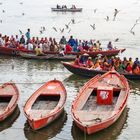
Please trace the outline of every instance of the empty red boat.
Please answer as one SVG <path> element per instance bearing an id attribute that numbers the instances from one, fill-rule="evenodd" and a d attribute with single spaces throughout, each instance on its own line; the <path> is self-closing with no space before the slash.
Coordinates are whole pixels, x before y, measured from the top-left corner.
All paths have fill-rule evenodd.
<path id="1" fill-rule="evenodd" d="M 25 105 L 24 110 L 25 116 L 26 116 L 29 123 L 32 129 L 36 130 L 41 128 L 47 125 L 56 119 L 62 112 L 64 108 L 64 105 L 66 101 L 66 97 L 67 97 L 66 91 L 63 85 L 60 81 L 56 80 L 53 80 L 46 83 L 41 87 L 34 93 L 32 95 L 28 100 Z"/>
<path id="2" fill-rule="evenodd" d="M 91 134 L 106 128 L 108 127 L 116 121 L 120 116 L 126 106 L 127 101 L 129 94 L 129 86 L 127 81 L 126 78 L 115 71 L 111 71 L 101 76 L 98 75 L 93 78 L 86 83 L 80 91 L 77 97 L 74 102 L 73 101 L 71 112 L 72 110 L 72 117 L 77 126 L 88 134 Z"/>
<path id="3" fill-rule="evenodd" d="M 1 86 L 0 87 L 0 121 L 2 121 L 12 114 L 15 109 L 17 105 L 17 102 L 19 98 L 19 92 L 15 84 L 13 83 L 6 83 Z"/>

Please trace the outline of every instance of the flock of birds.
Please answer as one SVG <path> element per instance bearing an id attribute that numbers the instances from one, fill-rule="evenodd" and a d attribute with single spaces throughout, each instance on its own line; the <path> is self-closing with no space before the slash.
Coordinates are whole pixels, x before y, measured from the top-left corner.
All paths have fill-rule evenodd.
<path id="1" fill-rule="evenodd" d="M 67 30 L 67 33 L 70 33 L 72 29 L 70 27 L 71 24 L 76 24 L 74 17 L 72 20 L 71 18 L 71 20 L 68 24 L 64 24 L 66 25 L 62 28 L 59 28 L 59 29 L 55 27 L 52 27 L 52 29 L 56 32 L 65 33 L 63 32 Z M 130 32 L 131 33 L 134 35 L 135 35 L 134 28 L 137 27 L 135 26 L 139 24 L 140 18 L 136 19 L 136 20 L 133 26 L 131 27 Z M 113 21 L 115 21 L 117 16 L 120 11 L 121 10 L 115 9 L 114 10 L 113 17 Z M 40 34 L 43 34 L 46 30 L 47 29 L 43 26 L 41 26 L 40 31 L 39 30 Z M 97 29 L 96 28 L 95 22 L 94 24 L 90 24 L 90 26 L 92 29 L 93 30 Z M 111 20 L 109 16 L 107 16 L 104 18 L 107 22 Z M 94 15 L 97 11 L 97 9 L 93 9 Z M 3 23 L 3 21 L 4 20 L 0 19 L 0 23 Z M 2 12 L 3 13 L 7 12 L 3 9 Z M 21 30 L 19 30 L 20 34 L 23 34 Z M 23 5 L 23 2 L 18 3 L 21 5 Z M 24 13 L 20 14 L 23 16 L 26 14 Z M 119 38 L 115 39 L 116 43 L 119 39 L 117 39 Z M 0 2 L 0 6 L 1 5 L 4 3 Z"/>

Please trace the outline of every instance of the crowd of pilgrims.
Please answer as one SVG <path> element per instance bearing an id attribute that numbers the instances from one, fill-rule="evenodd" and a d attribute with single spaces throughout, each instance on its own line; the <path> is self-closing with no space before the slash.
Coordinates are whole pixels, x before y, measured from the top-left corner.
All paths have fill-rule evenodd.
<path id="1" fill-rule="evenodd" d="M 92 58 L 88 56 L 88 54 L 84 53 L 86 54 L 80 55 L 82 56 L 77 55 L 76 60 L 75 58 L 74 64 L 79 66 L 82 67 L 86 67 L 90 69 L 99 70 L 110 71 L 108 70 L 114 69 L 119 72 L 126 73 L 140 74 L 140 62 L 138 58 L 134 59 L 136 60 L 134 62 L 131 57 L 128 60 L 125 56 L 122 61 L 120 58 L 121 57 L 117 57 L 113 56 L 111 58 L 103 57 L 100 56 L 93 60 L 92 59 Z"/>
<path id="2" fill-rule="evenodd" d="M 102 50 L 100 41 L 90 40 L 91 41 L 83 40 L 74 39 L 73 36 L 69 36 L 71 37 L 67 40 L 63 35 L 59 42 L 57 42 L 55 38 L 51 38 L 43 37 L 42 38 L 36 37 L 30 37 L 30 29 L 28 29 L 26 34 L 19 37 L 18 35 L 13 36 L 13 35 L 9 37 L 10 36 L 0 34 L 0 46 L 11 48 L 25 49 L 30 50 L 34 50 L 40 54 L 43 52 L 51 51 L 52 52 L 59 52 L 64 55 L 70 52 L 76 52 L 91 51 L 95 51 Z M 109 42 L 107 46 L 108 49 L 114 49 L 111 42 Z"/>

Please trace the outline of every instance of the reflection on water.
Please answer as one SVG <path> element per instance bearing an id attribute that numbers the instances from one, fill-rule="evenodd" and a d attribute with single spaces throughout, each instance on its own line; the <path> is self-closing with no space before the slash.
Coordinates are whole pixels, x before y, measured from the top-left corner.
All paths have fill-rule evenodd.
<path id="1" fill-rule="evenodd" d="M 121 132 L 121 131 L 124 127 L 124 125 L 127 126 L 127 120 L 129 109 L 127 108 L 125 108 L 122 114 L 118 120 L 112 125 L 110 127 L 103 130 L 94 134 L 90 135 L 83 134 L 85 133 L 79 129 L 74 123 L 73 121 L 73 124 L 71 132 L 74 140 L 94 140 L 92 139 L 97 140 L 113 140 L 117 138 L 117 137 Z"/>
<path id="2" fill-rule="evenodd" d="M 7 118 L 3 121 L 1 122 L 0 123 L 0 132 L 11 127 L 18 117 L 19 117 L 20 113 L 19 107 L 17 106 L 13 113 Z"/>
<path id="3" fill-rule="evenodd" d="M 60 133 L 63 127 L 67 120 L 67 115 L 65 111 L 64 111 L 59 118 L 46 127 L 42 129 L 36 131 L 32 130 L 27 122 L 25 123 L 24 130 L 25 137 L 29 140 L 47 140 L 47 139 L 55 137 L 58 133 Z"/>

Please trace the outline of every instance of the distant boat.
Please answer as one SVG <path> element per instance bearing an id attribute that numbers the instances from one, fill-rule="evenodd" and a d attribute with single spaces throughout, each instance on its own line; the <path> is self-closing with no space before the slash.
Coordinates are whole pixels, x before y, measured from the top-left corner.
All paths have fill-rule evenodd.
<path id="1" fill-rule="evenodd" d="M 108 71 L 101 70 L 98 70 L 90 69 L 86 67 L 82 67 L 77 65 L 72 64 L 74 63 L 68 62 L 62 62 L 62 63 L 66 69 L 67 69 L 74 74 L 80 75 L 83 76 L 92 77 L 98 74 L 104 74 Z M 126 78 L 134 80 L 140 80 L 140 75 L 138 75 L 130 73 L 125 73 L 121 72 L 120 74 L 124 75 Z"/>
<path id="2" fill-rule="evenodd" d="M 35 92 L 31 95 L 31 96 L 27 101 L 24 108 L 24 112 L 31 127 L 34 130 L 40 129 L 44 127 L 55 120 L 62 112 L 64 108 L 64 105 L 66 101 L 66 97 L 67 97 L 66 91 L 63 85 L 60 81 L 57 80 L 53 80 L 46 83 Z"/>
<path id="3" fill-rule="evenodd" d="M 111 50 L 103 50 L 88 52 L 89 51 L 77 52 L 69 52 L 65 54 L 70 55 L 80 55 L 86 53 L 90 55 L 88 56 L 95 57 L 98 55 L 106 56 L 110 56 L 119 55 L 117 54 L 121 53 L 125 51 L 125 49 L 115 49 Z M 19 56 L 20 56 L 20 52 L 22 52 L 26 54 L 26 53 L 35 54 L 35 51 L 33 50 L 22 49 L 16 48 L 0 47 L 0 54 L 6 55 Z M 59 52 L 54 52 L 49 51 L 45 52 L 42 53 L 46 54 L 54 54 L 54 58 L 55 56 L 55 54 L 59 54 Z M 56 57 L 58 57 L 57 55 Z"/>
<path id="4" fill-rule="evenodd" d="M 82 8 L 51 8 L 52 11 L 61 12 L 82 12 Z"/>
<path id="5" fill-rule="evenodd" d="M 37 56 L 36 54 L 32 53 L 20 52 L 20 56 L 27 59 L 31 59 L 44 60 L 74 60 L 76 57 L 76 55 L 65 55 L 63 56 L 59 54 L 46 54 Z"/>
<path id="6" fill-rule="evenodd" d="M 3 121 L 4 120 L 11 115 L 17 106 L 17 102 L 19 98 L 19 92 L 15 84 L 13 83 L 6 83 L 1 86 L 0 87 L 0 121 Z"/>
<path id="7" fill-rule="evenodd" d="M 74 101 L 72 105 L 71 111 L 72 113 L 72 117 L 76 125 L 87 134 L 91 134 L 97 132 L 106 128 L 113 124 L 120 116 L 126 106 L 129 94 L 129 86 L 126 78 L 115 71 L 110 71 L 103 75 L 102 76 L 98 75 L 93 78 L 86 83 L 82 88 Z"/>

